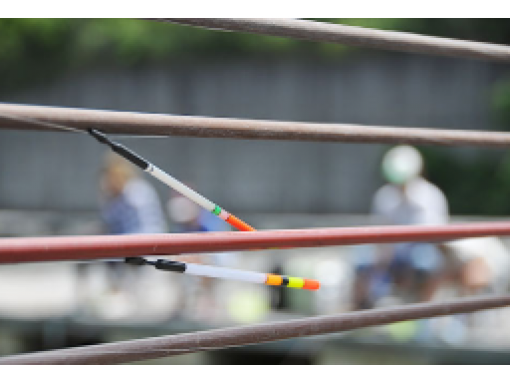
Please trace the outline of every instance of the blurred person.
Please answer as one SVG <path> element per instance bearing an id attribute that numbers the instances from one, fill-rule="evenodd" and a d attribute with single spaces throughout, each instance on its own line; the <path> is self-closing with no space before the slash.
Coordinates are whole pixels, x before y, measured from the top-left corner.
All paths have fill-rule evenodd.
<path id="1" fill-rule="evenodd" d="M 444 261 L 441 251 L 434 244 L 420 243 L 402 243 L 393 245 L 378 245 L 374 251 L 361 251 L 356 263 L 356 278 L 354 288 L 353 300 L 355 309 L 364 309 L 386 304 L 409 302 L 421 302 L 430 300 L 438 288 L 442 277 L 441 269 Z M 446 224 L 449 218 L 447 200 L 441 191 L 434 185 L 422 177 L 423 159 L 419 152 L 411 146 L 397 146 L 386 153 L 382 161 L 382 173 L 387 183 L 374 194 L 371 211 L 372 216 L 384 224 L 397 225 L 431 225 Z"/>
<path id="2" fill-rule="evenodd" d="M 105 158 L 102 172 L 100 178 L 100 211 L 104 233 L 117 235 L 128 234 L 161 233 L 167 232 L 167 226 L 161 204 L 156 192 L 148 182 L 139 177 L 133 166 L 124 159 L 109 151 Z M 116 297 L 117 301 L 112 299 L 108 300 L 109 306 L 107 311 L 112 313 L 112 317 L 119 316 L 129 309 L 126 299 L 127 284 L 132 285 L 134 274 L 139 268 L 127 265 L 120 261 L 109 261 L 107 273 L 111 295 Z"/>
<path id="3" fill-rule="evenodd" d="M 380 217 L 388 224 L 404 225 L 417 224 L 428 225 L 447 224 L 449 219 L 447 199 L 440 189 L 422 177 L 423 161 L 421 154 L 414 148 L 410 146 L 398 146 L 387 152 L 382 161 L 382 173 L 388 183 L 378 190 L 373 198 L 372 213 Z"/>
<path id="4" fill-rule="evenodd" d="M 113 153 L 108 153 L 100 182 L 101 192 L 101 212 L 106 234 L 128 234 L 161 233 L 168 231 L 161 204 L 156 192 L 148 182 L 138 176 L 133 166 L 124 159 Z"/>
<path id="5" fill-rule="evenodd" d="M 453 276 L 458 287 L 460 295 L 475 295 L 487 293 L 503 294 L 507 292 L 510 278 L 507 269 L 510 265 L 510 258 L 508 250 L 502 242 L 500 238 L 494 237 L 481 237 L 464 239 L 443 243 L 444 248 L 447 253 L 451 255 Z"/>
<path id="6" fill-rule="evenodd" d="M 481 237 L 464 239 L 443 243 L 444 250 L 448 256 L 450 264 L 449 288 L 444 290 L 450 292 L 449 296 L 470 296 L 488 294 L 507 294 L 510 278 L 508 271 L 510 264 L 510 255 L 508 249 L 503 243 L 501 238 L 495 237 Z M 502 310 L 486 310 L 481 312 L 466 314 L 462 316 L 464 324 L 476 333 L 476 329 L 484 335 L 493 326 L 507 326 L 508 314 Z M 450 326 L 442 326 L 445 333 Z"/>

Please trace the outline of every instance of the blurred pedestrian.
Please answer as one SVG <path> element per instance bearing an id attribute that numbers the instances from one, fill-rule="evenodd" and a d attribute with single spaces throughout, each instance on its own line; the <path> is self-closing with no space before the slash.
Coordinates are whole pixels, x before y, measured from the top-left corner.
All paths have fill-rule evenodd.
<path id="1" fill-rule="evenodd" d="M 429 301 L 440 284 L 443 255 L 436 245 L 425 243 L 403 243 L 399 244 L 377 246 L 376 250 L 360 256 L 356 269 L 357 273 L 354 290 L 354 306 L 359 309 L 370 308 L 385 302 L 393 303 Z M 448 204 L 444 195 L 438 188 L 423 177 L 423 159 L 419 152 L 411 146 L 398 146 L 387 152 L 382 161 L 382 173 L 387 183 L 374 194 L 371 212 L 374 219 L 383 224 L 402 225 L 434 225 L 448 223 Z"/>
<path id="2" fill-rule="evenodd" d="M 108 154 L 101 178 L 101 215 L 104 223 L 105 233 L 110 234 L 129 234 L 160 233 L 167 232 L 167 227 L 160 201 L 153 187 L 146 181 L 138 176 L 133 166 L 124 159 L 114 154 Z"/>
<path id="3" fill-rule="evenodd" d="M 510 256 L 507 248 L 499 237 L 481 237 L 479 238 L 471 238 L 458 240 L 441 244 L 448 254 L 451 262 L 452 274 L 456 285 L 461 296 L 472 295 L 477 295 L 490 293 L 497 294 L 505 294 L 508 290 L 510 280 L 510 276 L 507 269 L 510 265 Z"/>
<path id="4" fill-rule="evenodd" d="M 100 211 L 104 233 L 117 235 L 128 234 L 163 233 L 168 229 L 161 204 L 156 192 L 150 184 L 139 176 L 134 167 L 124 159 L 113 153 L 107 153 L 100 179 Z M 137 274 L 141 268 L 127 265 L 121 261 L 108 261 L 107 266 L 107 278 L 109 285 L 108 298 L 104 303 L 103 312 L 112 318 L 120 317 L 124 314 L 129 314 L 135 306 L 133 300 L 133 294 L 137 291 L 136 286 Z M 84 269 L 82 265 L 80 272 L 82 278 Z"/>

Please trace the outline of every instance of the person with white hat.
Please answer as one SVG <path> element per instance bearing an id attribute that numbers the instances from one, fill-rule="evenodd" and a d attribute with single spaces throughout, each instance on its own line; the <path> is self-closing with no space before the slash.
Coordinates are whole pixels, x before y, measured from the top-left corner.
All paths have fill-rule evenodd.
<path id="1" fill-rule="evenodd" d="M 410 146 L 403 145 L 394 148 L 387 152 L 382 161 L 382 173 L 388 183 L 376 192 L 372 206 L 372 213 L 386 224 L 446 224 L 448 220 L 448 204 L 445 196 L 437 187 L 422 177 L 423 165 L 423 158 L 416 149 Z"/>
<path id="2" fill-rule="evenodd" d="M 381 245 L 372 251 L 365 251 L 365 254 L 356 259 L 357 279 L 355 285 L 354 308 L 371 308 L 396 297 L 404 302 L 429 301 L 439 284 L 439 275 L 443 262 L 443 255 L 435 245 L 423 243 L 405 243 L 392 245 Z M 379 189 L 374 196 L 371 209 L 374 222 L 386 225 L 396 225 L 425 224 L 431 225 L 446 224 L 449 218 L 447 200 L 441 191 L 434 185 L 422 177 L 423 160 L 416 148 L 405 145 L 392 148 L 386 153 L 382 161 L 382 174 L 388 183 Z"/>

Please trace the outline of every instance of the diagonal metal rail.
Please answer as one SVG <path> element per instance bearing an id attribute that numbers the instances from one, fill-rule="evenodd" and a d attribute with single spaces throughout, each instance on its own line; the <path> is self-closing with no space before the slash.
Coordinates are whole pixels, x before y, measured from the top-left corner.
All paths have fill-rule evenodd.
<path id="1" fill-rule="evenodd" d="M 286 19 L 266 18 L 262 19 L 244 18 L 229 19 L 225 18 L 161 18 L 150 20 L 167 22 L 218 30 L 239 32 L 280 37 L 286 37 L 321 42 L 335 43 L 353 46 L 382 49 L 405 52 L 429 54 L 464 58 L 481 59 L 504 62 L 510 62 L 510 46 L 421 35 L 412 33 L 380 30 L 375 29 L 297 19 Z"/>
<path id="2" fill-rule="evenodd" d="M 259 324 L 248 326 L 236 327 L 150 338 L 73 348 L 11 356 L 0 358 L 0 364 L 104 364 L 117 364 L 172 356 L 202 351 L 212 350 L 300 337 L 339 332 L 402 321 L 433 317 L 510 306 L 510 296 L 492 296 L 486 297 L 459 299 L 451 302 L 427 303 L 326 316 L 307 318 L 288 321 Z"/>
<path id="3" fill-rule="evenodd" d="M 188 116 L 126 112 L 12 104 L 0 103 L 0 129 L 25 130 L 56 130 L 50 125 L 38 124 L 30 120 L 56 124 L 85 131 L 91 128 L 96 128 L 106 133 L 116 134 L 149 135 L 219 138 L 337 142 L 378 143 L 399 143 L 453 146 L 461 145 L 500 148 L 510 148 L 510 133 L 502 132 L 397 127 L 295 122 Z M 14 120 L 8 116 L 23 118 L 26 120 Z"/>

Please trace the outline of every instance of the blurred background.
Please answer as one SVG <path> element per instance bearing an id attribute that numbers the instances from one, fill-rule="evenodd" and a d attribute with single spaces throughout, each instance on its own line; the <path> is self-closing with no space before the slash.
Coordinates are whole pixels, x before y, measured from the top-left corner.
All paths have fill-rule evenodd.
<path id="1" fill-rule="evenodd" d="M 114 19 L 0 19 L 0 102 L 188 115 L 453 129 L 510 130 L 510 71 L 505 65 L 481 61 L 383 51 L 235 33 L 227 33 L 140 20 Z M 316 293 L 200 278 L 104 262 L 6 265 L 0 266 L 0 355 L 4 355 L 314 315 L 320 315 L 429 300 L 444 300 L 464 295 L 508 292 L 510 258 L 507 240 L 487 237 L 443 245 L 338 247 L 189 256 L 185 261 L 320 279 L 323 287 Z M 427 147 L 395 151 L 388 145 L 211 139 L 171 137 L 122 139 L 123 143 L 258 229 L 330 227 L 378 224 L 432 224 L 460 221 L 504 219 L 510 211 L 510 154 L 502 149 Z M 69 133 L 0 130 L 0 233 L 1 237 L 229 230 L 226 226 L 165 187 L 108 155 L 106 150 L 91 138 Z M 510 310 L 501 310 L 407 322 L 339 334 L 186 355 L 144 363 L 187 364 L 272 363 L 276 364 L 419 363 L 510 363 Z M 510 44 L 510 24 L 507 19 L 319 19 L 328 22 L 503 44 Z M 408 178 L 395 180 L 395 172 L 406 171 Z M 131 214 L 146 222 L 127 224 Z M 396 201 L 394 210 L 384 206 Z"/>

